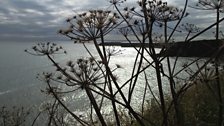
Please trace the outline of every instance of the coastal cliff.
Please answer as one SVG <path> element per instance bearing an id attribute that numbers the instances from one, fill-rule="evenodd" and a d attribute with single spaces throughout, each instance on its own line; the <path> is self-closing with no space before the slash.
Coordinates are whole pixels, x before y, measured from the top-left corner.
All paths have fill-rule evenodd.
<path id="1" fill-rule="evenodd" d="M 177 42 L 173 44 L 170 45 L 166 51 L 162 54 L 160 55 L 172 56 L 189 57 L 209 57 L 216 53 L 218 50 L 222 52 L 218 53 L 222 55 L 224 53 L 224 49 L 220 49 L 221 46 L 224 45 L 224 40 L 196 40 L 198 41 L 186 42 Z"/>
<path id="2" fill-rule="evenodd" d="M 187 42 L 175 42 L 166 44 L 164 43 L 154 43 L 153 47 L 154 46 L 156 48 L 162 48 L 166 46 L 167 48 L 167 50 L 162 52 L 161 54 L 158 54 L 158 56 L 170 56 L 191 57 L 209 57 L 211 56 L 219 50 L 222 52 L 218 53 L 221 55 L 224 55 L 224 48 L 223 48 L 220 50 L 220 47 L 224 45 L 224 40 L 220 39 L 222 40 L 199 40 Z M 119 42 L 107 42 L 103 44 L 106 46 L 112 46 L 131 47 L 143 47 L 141 46 L 147 47 L 150 45 L 147 43 L 144 44 L 135 42 L 131 43 Z M 101 44 L 98 45 L 102 45 L 102 42 Z"/>

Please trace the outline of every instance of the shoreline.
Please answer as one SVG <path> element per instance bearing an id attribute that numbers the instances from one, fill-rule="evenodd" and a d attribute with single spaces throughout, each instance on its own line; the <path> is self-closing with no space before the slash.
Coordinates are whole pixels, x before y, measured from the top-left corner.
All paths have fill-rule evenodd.
<path id="1" fill-rule="evenodd" d="M 197 41 L 185 42 L 180 42 L 168 43 L 168 45 L 164 43 L 154 43 L 154 47 L 157 48 L 162 48 L 166 46 L 168 47 L 167 50 L 160 54 L 157 55 L 162 56 L 171 56 L 190 57 L 211 57 L 219 48 L 220 47 L 224 45 L 224 40 L 195 40 Z M 135 42 L 131 43 L 117 42 L 107 42 L 103 44 L 106 46 L 111 46 L 130 47 L 148 47 L 149 45 L 149 43 L 145 43 L 145 44 Z M 224 53 L 224 49 L 220 49 L 222 50 L 220 51 Z M 98 45 L 102 46 L 102 42 Z"/>

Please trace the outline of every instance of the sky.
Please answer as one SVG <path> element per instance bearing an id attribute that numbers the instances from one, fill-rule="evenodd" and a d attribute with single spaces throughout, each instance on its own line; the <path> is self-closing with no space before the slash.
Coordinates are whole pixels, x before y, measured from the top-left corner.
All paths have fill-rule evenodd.
<path id="1" fill-rule="evenodd" d="M 106 8 L 111 5 L 109 4 L 109 0 L 0 0 L 0 42 L 3 41 L 50 41 L 69 40 L 62 36 L 58 34 L 57 31 L 62 28 L 66 25 L 65 19 L 85 10 Z M 211 23 L 215 16 L 214 12 L 210 11 L 203 12 L 193 9 L 190 10 L 190 16 L 185 20 L 187 21 L 195 23 L 201 27 L 204 27 Z M 169 5 L 175 5 L 173 6 L 183 7 L 183 0 L 167 0 Z M 127 5 L 138 6 L 135 4 L 137 0 L 128 0 L 123 6 Z M 191 4 L 197 0 L 190 0 L 190 4 Z"/>

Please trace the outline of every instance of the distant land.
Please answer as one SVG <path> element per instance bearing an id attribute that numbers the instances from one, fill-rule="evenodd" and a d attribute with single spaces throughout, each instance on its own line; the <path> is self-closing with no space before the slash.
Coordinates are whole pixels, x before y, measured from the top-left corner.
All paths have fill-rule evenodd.
<path id="1" fill-rule="evenodd" d="M 187 42 L 177 42 L 169 43 L 167 46 L 167 50 L 162 53 L 157 55 L 164 56 L 171 56 L 190 57 L 209 57 L 213 55 L 216 51 L 220 49 L 221 48 L 220 47 L 224 45 L 224 40 L 222 39 L 218 40 L 199 40 Z M 105 42 L 104 46 L 112 46 L 131 47 L 140 47 L 144 46 L 146 47 L 150 45 L 147 43 L 143 45 L 142 43 L 138 43 L 134 42 L 135 43 L 116 42 Z M 154 47 L 157 48 L 161 48 L 165 47 L 165 43 L 154 43 Z M 224 55 L 224 49 L 221 49 L 221 53 L 220 54 Z M 100 45 L 102 45 L 101 43 Z"/>

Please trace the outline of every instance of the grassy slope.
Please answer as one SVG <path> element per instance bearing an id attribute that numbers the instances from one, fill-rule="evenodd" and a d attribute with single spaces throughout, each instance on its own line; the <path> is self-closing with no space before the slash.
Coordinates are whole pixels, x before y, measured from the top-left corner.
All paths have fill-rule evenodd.
<path id="1" fill-rule="evenodd" d="M 207 76 L 206 78 L 202 79 L 198 79 L 192 87 L 188 89 L 182 97 L 181 102 L 181 108 L 183 116 L 184 124 L 186 126 L 216 126 L 218 122 L 218 106 L 219 104 L 217 100 L 218 96 L 217 97 L 216 89 L 217 89 L 214 76 Z M 157 126 L 161 125 L 162 123 L 162 114 L 159 108 L 156 104 L 152 104 L 145 112 L 145 113 L 144 117 L 152 122 Z M 169 125 L 172 126 L 176 126 L 174 122 L 175 118 L 174 115 L 174 111 L 172 108 L 169 114 Z M 220 79 L 222 86 L 222 92 L 224 93 L 224 73 L 222 72 Z M 169 97 L 167 97 L 167 103 L 170 103 L 171 101 Z M 138 124 L 134 123 L 133 126 L 138 126 Z M 151 126 L 148 122 L 147 126 Z M 223 101 L 224 99 L 224 94 L 223 95 Z"/>

